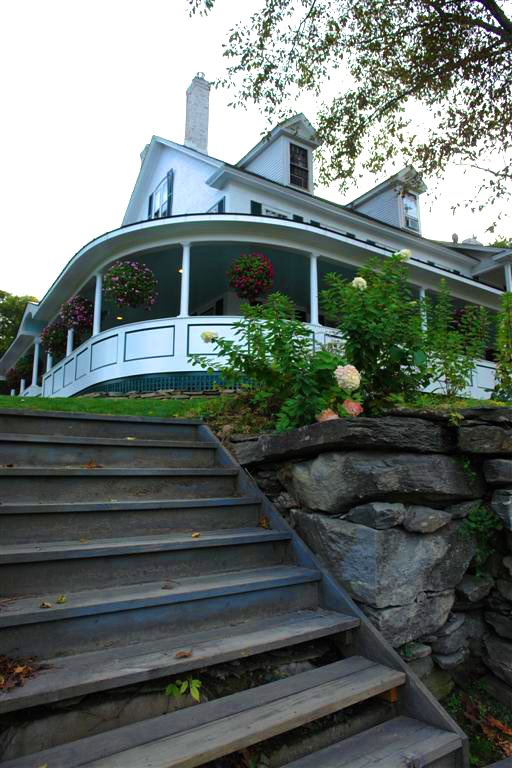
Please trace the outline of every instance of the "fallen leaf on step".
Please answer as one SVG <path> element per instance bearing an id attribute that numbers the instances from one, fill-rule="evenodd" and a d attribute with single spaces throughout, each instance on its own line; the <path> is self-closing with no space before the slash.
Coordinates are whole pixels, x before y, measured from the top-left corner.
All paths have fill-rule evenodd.
<path id="1" fill-rule="evenodd" d="M 179 651 L 175 654 L 175 658 L 180 659 L 189 658 L 193 655 L 193 651 Z"/>
<path id="2" fill-rule="evenodd" d="M 56 599 L 56 603 L 59 604 L 63 604 L 67 602 L 67 598 L 65 595 L 61 595 Z"/>
<path id="3" fill-rule="evenodd" d="M 173 583 L 169 582 L 162 584 L 162 589 L 166 590 L 170 590 L 174 588 L 174 587 Z"/>
<path id="4" fill-rule="evenodd" d="M 5 682 L 5 677 L 1 675 L 0 676 L 0 688 L 4 686 Z"/>
<path id="5" fill-rule="evenodd" d="M 259 516 L 258 526 L 263 528 L 265 529 L 269 529 L 270 527 L 270 521 L 268 517 L 263 514 Z"/>
<path id="6" fill-rule="evenodd" d="M 40 604 L 40 608 L 47 609 L 51 608 L 53 607 L 51 603 L 46 601 L 44 601 Z"/>
<path id="7" fill-rule="evenodd" d="M 128 436 L 124 439 L 131 441 L 133 441 L 137 439 L 134 437 Z"/>
<path id="8" fill-rule="evenodd" d="M 201 534 L 198 532 L 193 532 L 191 535 L 192 538 L 195 539 L 200 538 Z"/>
<path id="9" fill-rule="evenodd" d="M 102 465 L 98 463 L 94 460 L 92 460 L 88 462 L 84 465 L 85 470 L 86 469 L 91 469 L 102 468 Z"/>
<path id="10" fill-rule="evenodd" d="M 46 763 L 40 766 L 37 767 L 39 768 L 48 768 L 48 764 Z"/>
<path id="11" fill-rule="evenodd" d="M 4 467 L 7 468 L 14 468 L 14 464 L 10 463 L 9 464 L 5 464 Z"/>
<path id="12" fill-rule="evenodd" d="M 24 673 L 27 669 L 27 667 L 23 665 L 17 665 L 14 669 L 14 674 L 19 674 L 17 675 Z"/>
<path id="13" fill-rule="evenodd" d="M 90 542 L 90 540 L 84 537 L 83 537 L 79 539 L 79 543 L 82 544 L 86 544 Z"/>

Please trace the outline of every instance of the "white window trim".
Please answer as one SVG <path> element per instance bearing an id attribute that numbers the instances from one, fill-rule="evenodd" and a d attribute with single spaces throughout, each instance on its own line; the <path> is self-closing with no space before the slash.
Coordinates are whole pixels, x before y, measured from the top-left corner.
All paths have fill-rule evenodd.
<path id="1" fill-rule="evenodd" d="M 292 139 L 285 141 L 285 159 L 287 174 L 288 185 L 293 189 L 312 193 L 314 188 L 313 181 L 313 163 L 312 152 L 310 148 L 300 141 L 300 139 Z M 308 187 L 306 188 L 296 185 L 291 182 L 291 143 L 306 150 L 307 154 L 308 170 Z"/>

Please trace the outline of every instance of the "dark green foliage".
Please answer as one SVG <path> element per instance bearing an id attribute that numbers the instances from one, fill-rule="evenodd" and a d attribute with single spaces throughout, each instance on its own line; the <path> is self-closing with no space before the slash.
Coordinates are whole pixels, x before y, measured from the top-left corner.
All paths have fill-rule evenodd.
<path id="1" fill-rule="evenodd" d="M 496 359 L 497 366 L 496 377 L 496 383 L 494 393 L 494 398 L 508 402 L 512 402 L 512 293 L 505 293 L 502 298 L 501 306 L 501 310 L 497 318 Z"/>
<path id="2" fill-rule="evenodd" d="M 462 525 L 462 531 L 473 538 L 476 544 L 476 553 L 473 561 L 476 574 L 480 575 L 483 571 L 486 562 L 493 551 L 493 542 L 496 532 L 502 529 L 503 525 L 499 517 L 488 507 L 478 503 L 469 513 Z"/>
<path id="3" fill-rule="evenodd" d="M 16 336 L 25 309 L 28 302 L 38 302 L 33 296 L 17 296 L 4 291 L 0 291 L 0 357 L 4 354 Z"/>

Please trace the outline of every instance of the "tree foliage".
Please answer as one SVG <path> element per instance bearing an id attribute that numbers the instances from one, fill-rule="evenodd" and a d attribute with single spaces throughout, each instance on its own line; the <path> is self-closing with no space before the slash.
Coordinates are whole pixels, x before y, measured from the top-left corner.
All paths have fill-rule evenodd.
<path id="1" fill-rule="evenodd" d="M 27 303 L 38 301 L 33 296 L 17 296 L 5 291 L 0 290 L 0 357 L 4 354 L 16 336 Z"/>
<path id="2" fill-rule="evenodd" d="M 262 106 L 272 119 L 288 116 L 298 93 L 308 91 L 325 99 L 317 117 L 318 136 L 324 141 L 321 160 L 321 182 L 339 181 L 343 190 L 359 171 L 382 172 L 391 159 L 414 164 L 419 172 L 431 176 L 440 175 L 450 161 L 483 170 L 481 191 L 489 202 L 507 194 L 512 176 L 512 35 L 511 0 L 376 0 L 261 0 L 261 7 L 248 22 L 241 22 L 231 30 L 224 52 L 229 61 L 225 83 L 237 86 L 236 104 L 245 104 L 249 99 Z M 193 11 L 210 12 L 216 0 L 188 0 Z M 425 122 L 425 107 L 429 117 Z"/>

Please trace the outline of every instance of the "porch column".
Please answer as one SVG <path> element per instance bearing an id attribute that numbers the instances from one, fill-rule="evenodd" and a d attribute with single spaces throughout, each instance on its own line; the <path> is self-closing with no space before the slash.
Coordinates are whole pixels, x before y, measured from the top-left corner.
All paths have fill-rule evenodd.
<path id="1" fill-rule="evenodd" d="M 92 335 L 95 336 L 101 332 L 101 323 L 102 301 L 102 275 L 99 271 L 95 276 L 95 293 L 94 304 L 93 327 Z"/>
<path id="2" fill-rule="evenodd" d="M 46 366 L 46 372 L 50 371 L 53 366 L 53 357 L 51 353 L 49 351 L 47 355 Z"/>
<path id="3" fill-rule="evenodd" d="M 310 254 L 309 258 L 310 262 L 310 323 L 314 325 L 319 325 L 319 312 L 318 289 L 318 254 Z"/>
<path id="4" fill-rule="evenodd" d="M 20 396 L 23 395 L 24 392 L 26 387 L 26 383 L 25 379 L 21 379 L 20 382 Z"/>
<path id="5" fill-rule="evenodd" d="M 66 357 L 70 355 L 71 354 L 73 350 L 74 338 L 74 328 L 70 328 L 67 332 L 66 353 Z"/>
<path id="6" fill-rule="evenodd" d="M 34 342 L 34 353 L 32 375 L 32 380 L 31 382 L 32 386 L 36 386 L 38 377 L 39 369 L 40 344 L 40 339 L 36 338 Z"/>
<path id="7" fill-rule="evenodd" d="M 426 311 L 422 311 L 422 327 L 424 331 L 427 329 L 427 320 Z M 426 291 L 424 287 L 420 287 L 419 290 L 419 296 L 421 301 L 424 301 L 426 297 Z"/>
<path id="8" fill-rule="evenodd" d="M 190 256 L 191 242 L 184 242 L 182 245 L 182 261 L 181 284 L 180 307 L 179 317 L 185 317 L 189 315 L 189 300 L 190 278 Z"/>
<path id="9" fill-rule="evenodd" d="M 505 278 L 505 284 L 507 292 L 512 292 L 512 264 L 509 262 L 504 264 Z"/>

